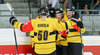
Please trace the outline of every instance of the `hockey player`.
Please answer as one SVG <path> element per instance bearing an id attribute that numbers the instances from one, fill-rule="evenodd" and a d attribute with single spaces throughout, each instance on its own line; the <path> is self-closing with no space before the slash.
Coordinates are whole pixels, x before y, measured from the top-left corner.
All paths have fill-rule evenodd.
<path id="1" fill-rule="evenodd" d="M 35 46 L 35 40 L 34 42 L 35 38 L 33 38 L 37 36 L 34 36 L 34 30 L 30 32 L 30 34 L 32 41 L 32 45 L 33 51 Z M 46 9 L 46 7 L 42 7 L 42 8 L 38 10 L 38 16 L 34 19 L 41 19 L 41 15 L 42 17 L 41 12 L 42 9 Z"/>
<path id="2" fill-rule="evenodd" d="M 41 19 L 32 19 L 26 24 L 22 24 L 24 23 L 18 22 L 18 21 L 15 17 L 11 17 L 10 19 L 10 23 L 16 28 L 23 32 L 30 32 L 31 30 L 31 34 L 33 32 L 35 33 L 32 34 L 34 39 L 34 44 L 35 42 L 34 47 L 35 55 L 55 55 L 56 51 L 55 53 L 56 49 L 56 43 L 55 30 L 60 31 L 67 30 L 68 26 L 67 28 L 67 23 L 65 23 L 61 22 L 56 19 L 49 18 L 47 17 L 48 11 L 46 9 L 42 9 L 41 12 L 41 16 L 42 14 Z M 63 39 L 62 36 L 61 38 Z"/>
<path id="3" fill-rule="evenodd" d="M 61 9 L 56 9 L 56 17 L 60 22 L 63 18 L 63 10 Z"/>
<path id="4" fill-rule="evenodd" d="M 57 51 L 56 49 L 57 53 L 56 55 L 67 55 L 67 48 L 68 44 L 67 43 L 67 39 L 65 40 L 61 40 L 57 42 Z M 59 21 L 64 22 L 65 22 L 64 18 L 64 14 L 62 9 L 56 9 L 56 17 Z M 66 34 L 66 35 L 63 36 L 66 36 L 68 35 L 66 33 L 66 31 L 63 31 L 61 32 Z M 58 36 L 62 36 L 61 34 L 58 34 Z"/>
<path id="5" fill-rule="evenodd" d="M 57 40 L 59 41 L 56 41 L 56 55 L 62 55 L 62 51 L 60 50 L 62 50 L 60 45 L 59 42 L 61 40 Z M 63 15 L 61 13 L 63 12 L 59 9 L 56 9 L 56 13 L 55 11 L 56 15 L 56 17 L 60 22 L 62 19 Z M 60 36 L 62 35 L 58 33 L 56 36 L 58 36 L 56 37 Z"/>
<path id="6" fill-rule="evenodd" d="M 64 55 L 82 55 L 82 48 L 83 40 L 81 44 L 81 39 L 80 34 L 81 36 L 79 29 L 80 28 L 81 28 L 81 32 L 84 33 L 86 29 L 86 27 L 84 27 L 83 23 L 82 23 L 76 13 L 73 17 L 74 17 L 76 18 L 72 18 L 72 11 L 67 11 L 67 15 L 65 12 L 64 15 L 64 20 L 63 18 L 64 22 L 67 22 L 68 28 L 69 32 L 68 30 L 68 34 L 67 37 L 68 35 L 67 40 L 63 41 L 60 41 L 61 48 L 60 46 L 61 53 L 62 52 L 65 54 L 62 54 L 58 52 L 59 54 Z M 65 45 L 65 49 L 64 47 Z M 65 14 L 66 14 L 66 15 L 65 16 Z M 65 31 L 64 32 L 65 34 Z M 65 51 L 65 52 L 64 53 L 64 51 Z"/>
<path id="7" fill-rule="evenodd" d="M 67 52 L 68 50 L 67 54 L 68 53 L 67 55 L 82 55 L 83 40 L 82 42 L 83 39 L 81 38 L 83 33 L 85 32 L 86 28 L 83 24 L 79 17 L 76 17 L 76 15 L 72 17 L 72 11 L 67 11 L 68 21 L 67 21 L 69 33 L 68 34 L 67 40 L 68 42 L 68 47 Z M 79 29 L 80 27 L 81 31 Z M 75 18 L 74 19 L 74 17 L 75 17 Z M 81 32 L 81 33 L 80 34 L 80 32 Z"/>

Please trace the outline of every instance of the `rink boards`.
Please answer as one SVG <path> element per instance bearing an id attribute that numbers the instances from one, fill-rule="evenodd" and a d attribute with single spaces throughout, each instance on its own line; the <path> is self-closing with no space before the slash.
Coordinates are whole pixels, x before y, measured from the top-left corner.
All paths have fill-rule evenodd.
<path id="1" fill-rule="evenodd" d="M 16 48 L 14 38 L 13 29 L 9 29 L 8 28 L 4 29 L 0 29 L 0 55 L 16 55 Z M 16 33 L 18 45 L 19 55 L 34 55 L 34 52 L 31 46 L 31 41 L 32 43 L 31 38 L 31 37 L 26 36 L 26 33 L 24 33 L 16 29 Z M 100 55 L 100 36 L 83 36 L 84 46 L 85 44 L 84 49 L 84 55 Z"/>

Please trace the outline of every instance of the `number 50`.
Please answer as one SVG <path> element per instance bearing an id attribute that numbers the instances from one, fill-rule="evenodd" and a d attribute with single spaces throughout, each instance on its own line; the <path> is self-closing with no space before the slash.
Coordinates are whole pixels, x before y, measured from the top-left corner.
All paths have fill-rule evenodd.
<path id="1" fill-rule="evenodd" d="M 43 38 L 43 40 L 47 40 L 48 36 L 48 31 L 39 31 L 38 34 L 38 39 L 40 42 Z"/>

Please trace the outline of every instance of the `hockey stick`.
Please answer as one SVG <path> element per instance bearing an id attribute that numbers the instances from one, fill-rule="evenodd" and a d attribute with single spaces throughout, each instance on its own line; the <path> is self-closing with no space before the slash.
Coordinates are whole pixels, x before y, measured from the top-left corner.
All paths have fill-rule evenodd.
<path id="1" fill-rule="evenodd" d="M 81 44 L 82 50 L 82 55 L 84 55 L 83 48 L 84 45 L 82 43 L 83 39 L 82 41 L 82 37 L 81 28 L 79 27 L 80 36 L 81 42 L 82 46 Z"/>
<path id="2" fill-rule="evenodd" d="M 16 47 L 17 55 L 19 55 L 18 52 L 17 40 L 16 35 L 15 28 L 13 26 L 14 31 L 13 29 L 14 33 L 14 35 Z M 11 16 L 13 16 L 13 14 L 12 7 L 10 3 L 7 3 L 7 6 L 10 12 L 11 12 Z"/>
<path id="3" fill-rule="evenodd" d="M 79 26 L 80 38 L 81 42 L 82 46 L 81 44 L 82 50 L 82 55 L 84 55 L 84 53 L 83 48 L 84 44 L 82 44 L 83 40 L 82 37 L 81 28 Z M 77 7 L 79 4 L 77 1 L 77 3 Z M 76 12 L 77 11 L 78 13 L 78 8 L 78 6 Z"/>
<path id="4" fill-rule="evenodd" d="M 82 50 L 82 55 L 84 55 L 84 53 L 83 48 L 84 44 L 82 44 L 83 40 L 82 37 L 81 28 L 79 26 L 80 37 L 81 43 L 82 45 L 81 44 Z M 78 11 L 78 10 L 77 9 L 77 11 Z M 82 22 L 82 21 L 81 20 L 81 22 Z"/>
<path id="5" fill-rule="evenodd" d="M 32 16 L 31 8 L 30 4 L 30 0 L 28 0 L 29 10 L 30 15 L 29 20 L 31 20 Z"/>

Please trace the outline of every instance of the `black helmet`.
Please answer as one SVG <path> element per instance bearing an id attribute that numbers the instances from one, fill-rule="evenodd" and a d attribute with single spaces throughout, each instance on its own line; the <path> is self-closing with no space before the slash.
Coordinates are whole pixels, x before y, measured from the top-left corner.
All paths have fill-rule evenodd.
<path id="1" fill-rule="evenodd" d="M 63 9 L 56 9 L 56 14 L 60 13 L 63 14 Z"/>
<path id="2" fill-rule="evenodd" d="M 48 9 L 45 7 L 43 7 L 39 9 L 38 12 L 39 15 L 48 15 Z"/>
<path id="3" fill-rule="evenodd" d="M 75 12 L 75 14 L 73 14 L 73 17 L 77 19 L 79 18 L 79 16 L 78 12 Z"/>
<path id="4" fill-rule="evenodd" d="M 49 10 L 49 14 L 51 17 L 55 17 L 56 12 L 55 8 L 50 8 Z"/>
<path id="5" fill-rule="evenodd" d="M 74 6 L 72 7 L 67 9 L 67 11 L 72 11 L 73 16 L 75 13 L 75 7 Z"/>

